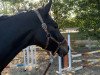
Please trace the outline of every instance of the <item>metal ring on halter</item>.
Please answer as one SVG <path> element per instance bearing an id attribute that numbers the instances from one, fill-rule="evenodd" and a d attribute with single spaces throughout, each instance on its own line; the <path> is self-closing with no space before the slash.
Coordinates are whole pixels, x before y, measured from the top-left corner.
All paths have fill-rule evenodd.
<path id="1" fill-rule="evenodd" d="M 47 30 L 47 26 L 46 23 L 42 23 L 42 28 L 45 30 Z"/>

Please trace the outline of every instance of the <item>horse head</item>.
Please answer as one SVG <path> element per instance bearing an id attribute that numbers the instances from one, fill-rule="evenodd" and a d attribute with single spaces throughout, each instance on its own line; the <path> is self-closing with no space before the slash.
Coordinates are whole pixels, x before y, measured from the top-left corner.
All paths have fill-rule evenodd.
<path id="1" fill-rule="evenodd" d="M 37 21 L 38 19 L 41 23 L 41 27 L 38 28 L 35 34 L 35 41 L 38 46 L 40 46 L 45 49 L 51 51 L 52 54 L 58 53 L 60 56 L 65 56 L 68 52 L 68 47 L 65 39 L 62 35 L 59 30 L 58 25 L 51 17 L 49 14 L 50 9 L 52 4 L 52 0 L 50 0 L 48 4 L 43 7 L 36 10 L 35 12 L 37 16 Z"/>

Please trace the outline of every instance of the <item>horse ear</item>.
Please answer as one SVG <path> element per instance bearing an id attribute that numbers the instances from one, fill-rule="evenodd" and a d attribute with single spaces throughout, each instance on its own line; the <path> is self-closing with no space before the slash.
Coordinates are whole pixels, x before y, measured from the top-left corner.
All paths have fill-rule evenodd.
<path id="1" fill-rule="evenodd" d="M 49 13 L 52 3 L 52 0 L 49 0 L 49 3 L 46 5 L 45 5 L 43 9 L 44 9 L 44 11 L 46 14 Z"/>

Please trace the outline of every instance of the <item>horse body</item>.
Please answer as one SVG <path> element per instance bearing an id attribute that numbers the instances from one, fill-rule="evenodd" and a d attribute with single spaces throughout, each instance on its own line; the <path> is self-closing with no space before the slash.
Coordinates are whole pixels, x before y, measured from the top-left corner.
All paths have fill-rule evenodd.
<path id="1" fill-rule="evenodd" d="M 1 21 L 0 24 L 0 73 L 6 65 L 19 53 L 22 49 L 32 44 L 34 44 L 34 39 L 33 34 L 34 36 L 34 31 L 36 30 L 36 26 L 35 26 L 36 24 L 34 20 L 34 13 L 28 12 L 24 13 L 23 13 L 13 16 L 12 16 L 7 19 Z M 32 17 L 31 15 L 33 15 L 33 19 Z"/>

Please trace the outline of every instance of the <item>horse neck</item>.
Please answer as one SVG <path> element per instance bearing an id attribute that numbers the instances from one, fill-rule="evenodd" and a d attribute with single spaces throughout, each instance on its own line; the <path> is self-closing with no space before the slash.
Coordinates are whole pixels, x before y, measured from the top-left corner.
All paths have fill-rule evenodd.
<path id="1" fill-rule="evenodd" d="M 38 28 L 39 25 L 39 22 L 36 21 L 36 14 L 33 11 L 28 12 L 24 14 L 19 14 L 19 16 L 22 16 L 22 17 L 20 17 L 20 20 L 22 24 L 20 28 L 22 28 L 22 32 L 24 32 L 25 33 L 25 35 L 23 42 L 25 44 L 26 43 L 27 45 L 25 46 L 34 45 L 36 43 L 34 42 L 34 35 Z M 24 15 L 24 16 L 23 15 Z M 24 18 L 24 19 L 23 19 Z"/>
<path id="2" fill-rule="evenodd" d="M 30 12 L 22 13 L 9 17 L 9 19 L 5 20 L 4 20 L 1 22 L 0 23 L 1 27 L 0 25 L 0 34 L 4 34 L 6 38 L 10 38 L 9 42 L 8 39 L 4 39 L 8 41 L 7 44 L 10 45 L 8 44 L 13 44 L 14 46 L 14 48 L 18 48 L 18 46 L 20 50 L 26 47 L 27 46 L 32 45 L 30 44 L 34 44 L 34 36 L 35 32 L 37 29 L 39 25 L 39 22 L 36 21 L 36 17 L 37 17 L 35 13 L 31 11 Z M 8 34 L 6 32 L 10 33 L 9 34 L 9 36 L 5 35 Z M 1 36 L 2 39 L 4 36 Z M 3 41 L 1 38 L 0 41 Z M 2 33 L 2 31 L 4 32 L 6 33 Z"/>

